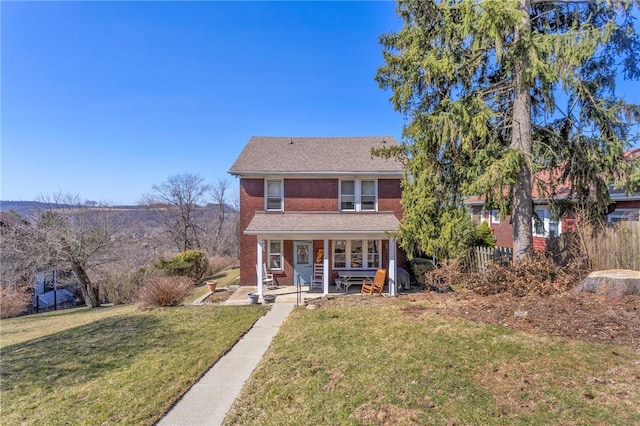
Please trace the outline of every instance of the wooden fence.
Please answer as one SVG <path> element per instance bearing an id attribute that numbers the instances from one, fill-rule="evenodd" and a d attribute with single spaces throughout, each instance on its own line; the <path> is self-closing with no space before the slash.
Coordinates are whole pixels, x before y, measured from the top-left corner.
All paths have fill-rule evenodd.
<path id="1" fill-rule="evenodd" d="M 581 248 L 588 259 L 592 270 L 617 269 L 628 269 L 640 271 L 640 221 L 622 221 L 590 233 L 580 232 L 580 242 Z"/>
<path id="2" fill-rule="evenodd" d="M 585 226 L 573 233 L 563 234 L 555 239 L 549 239 L 547 249 L 552 252 L 557 263 L 564 264 L 572 260 L 586 259 L 591 271 L 610 269 L 628 269 L 640 271 L 640 221 L 624 221 L 598 228 Z M 512 258 L 512 249 L 500 247 L 496 248 L 480 247 L 474 247 L 468 258 L 468 264 L 471 271 L 483 271 L 488 261 L 500 262 L 504 264 L 510 262 Z"/>
<path id="3" fill-rule="evenodd" d="M 488 262 L 492 262 L 507 263 L 511 262 L 513 251 L 511 248 L 501 247 L 492 248 L 488 247 L 475 246 L 470 254 L 469 263 L 470 270 L 475 272 L 484 270 L 485 267 Z"/>

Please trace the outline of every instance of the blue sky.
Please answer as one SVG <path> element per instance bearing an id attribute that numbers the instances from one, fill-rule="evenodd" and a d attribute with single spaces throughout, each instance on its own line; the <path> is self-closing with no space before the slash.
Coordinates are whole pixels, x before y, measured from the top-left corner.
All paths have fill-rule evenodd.
<path id="1" fill-rule="evenodd" d="M 226 173 L 251 135 L 276 136 L 319 136 L 392 135 L 399 139 L 403 122 L 388 102 L 389 93 L 379 89 L 373 78 L 382 61 L 378 35 L 401 26 L 392 2 L 322 3 L 296 2 L 2 2 L 2 200 L 29 200 L 59 191 L 75 193 L 86 199 L 131 205 L 170 176 L 184 172 L 197 173 L 209 181 L 227 177 L 236 189 L 237 180 Z"/>
<path id="2" fill-rule="evenodd" d="M 13 2 L 1 2 L 2 146 L 0 200 L 30 200 L 60 191 L 77 194 L 84 198 L 118 204 L 135 204 L 153 185 L 162 183 L 170 176 L 186 172 L 199 174 L 210 182 L 226 177 L 236 190 L 238 182 L 226 173 L 250 136 L 325 136 L 394 135 L 399 141 L 404 118 L 389 105 L 390 93 L 380 90 L 373 78 L 383 59 L 378 39 L 381 34 L 402 27 L 391 2 Z M 637 83 L 629 83 L 623 91 L 640 103 Z"/>

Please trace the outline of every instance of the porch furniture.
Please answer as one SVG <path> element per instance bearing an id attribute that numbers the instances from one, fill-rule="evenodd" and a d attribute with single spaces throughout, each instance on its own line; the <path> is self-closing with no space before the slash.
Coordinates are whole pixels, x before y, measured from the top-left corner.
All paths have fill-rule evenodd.
<path id="1" fill-rule="evenodd" d="M 324 267 L 322 263 L 314 263 L 313 267 L 313 271 L 310 283 L 310 290 L 317 288 L 322 289 L 323 285 Z"/>
<path id="2" fill-rule="evenodd" d="M 381 294 L 384 286 L 386 273 L 386 269 L 378 269 L 375 274 L 373 282 L 367 280 L 363 280 L 361 291 L 361 294 L 372 294 L 376 293 Z"/>
<path id="3" fill-rule="evenodd" d="M 335 280 L 336 290 L 342 292 L 346 291 L 346 288 L 345 290 L 343 279 L 339 278 L 336 278 Z"/>
<path id="4" fill-rule="evenodd" d="M 274 279 L 273 274 L 267 273 L 266 263 L 265 265 L 263 262 L 262 266 L 263 270 L 262 278 L 263 282 L 263 285 L 273 286 L 274 284 Z M 258 269 L 258 265 L 256 265 L 256 270 Z"/>
<path id="5" fill-rule="evenodd" d="M 342 270 L 338 272 L 338 278 L 342 279 L 344 288 L 347 293 L 350 286 L 354 284 L 360 285 L 363 281 L 371 281 L 375 278 L 376 271 L 372 270 Z"/>

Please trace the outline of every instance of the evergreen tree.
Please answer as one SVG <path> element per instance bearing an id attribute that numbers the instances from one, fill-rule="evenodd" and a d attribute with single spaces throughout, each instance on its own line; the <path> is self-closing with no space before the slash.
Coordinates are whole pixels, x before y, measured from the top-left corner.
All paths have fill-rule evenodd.
<path id="1" fill-rule="evenodd" d="M 465 196 L 484 195 L 489 205 L 499 206 L 502 214 L 512 213 L 515 260 L 530 257 L 532 253 L 532 187 L 535 183 L 552 200 L 559 184 L 569 184 L 574 191 L 570 195 L 599 214 L 609 205 L 607 186 L 614 178 L 630 184 L 628 176 L 637 175 L 637 164 L 622 155 L 631 142 L 630 131 L 632 124 L 640 122 L 640 109 L 615 95 L 616 76 L 637 80 L 640 75 L 638 64 L 639 40 L 633 23 L 639 1 L 455 0 L 447 1 L 399 0 L 396 11 L 405 23 L 402 30 L 382 35 L 384 63 L 375 75 L 380 87 L 392 90 L 391 101 L 395 109 L 407 117 L 402 143 L 396 149 L 377 151 L 378 155 L 394 155 L 404 160 L 403 195 L 404 216 L 398 236 L 401 245 L 411 253 L 415 248 L 440 255 L 455 255 L 461 253 L 458 246 L 472 235 L 469 215 L 463 204 Z M 548 180 L 534 182 L 533 177 L 542 170 L 548 170 Z"/>

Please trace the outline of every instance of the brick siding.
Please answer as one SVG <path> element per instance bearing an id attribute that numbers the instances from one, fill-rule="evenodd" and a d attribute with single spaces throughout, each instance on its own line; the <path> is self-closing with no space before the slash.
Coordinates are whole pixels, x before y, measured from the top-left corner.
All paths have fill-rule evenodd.
<path id="1" fill-rule="evenodd" d="M 240 178 L 240 277 L 242 285 L 256 285 L 257 281 L 256 265 L 257 255 L 257 237 L 244 234 L 256 211 L 264 211 L 264 179 L 248 178 Z M 284 211 L 339 211 L 339 179 L 284 179 Z M 392 211 L 400 220 L 402 215 L 400 179 L 378 179 L 378 211 Z M 273 271 L 274 277 L 279 285 L 293 285 L 293 241 L 284 239 L 282 248 L 283 254 L 283 271 Z M 397 249 L 397 265 L 406 267 L 406 256 L 402 249 Z M 313 255 L 314 259 L 319 249 L 323 248 L 323 240 L 314 240 L 313 245 Z M 388 262 L 388 243 L 383 240 L 383 262 Z M 331 242 L 329 242 L 329 253 L 333 252 Z M 264 263 L 267 263 L 266 251 L 263 256 Z M 330 269 L 330 277 L 335 276 L 334 272 Z M 332 278 L 329 283 L 334 283 Z"/>

